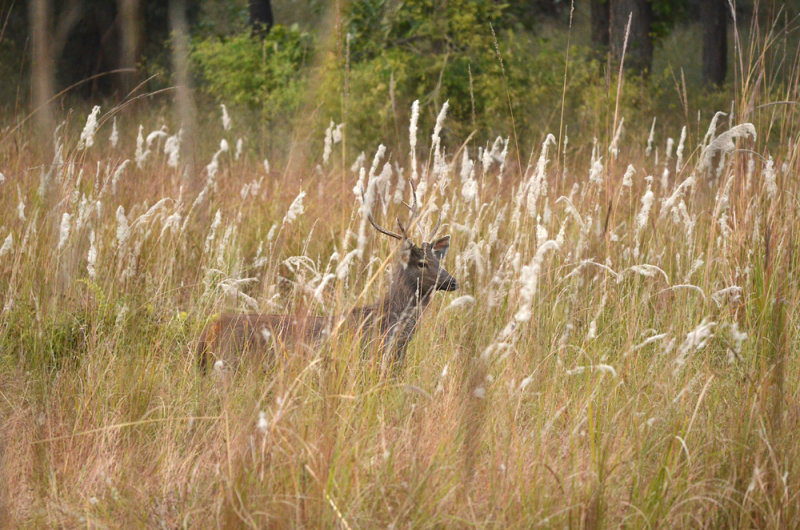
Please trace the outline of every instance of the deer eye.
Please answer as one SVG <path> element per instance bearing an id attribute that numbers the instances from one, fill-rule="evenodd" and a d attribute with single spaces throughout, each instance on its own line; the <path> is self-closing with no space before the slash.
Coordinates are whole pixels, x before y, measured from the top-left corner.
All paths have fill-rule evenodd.
<path id="1" fill-rule="evenodd" d="M 428 262 L 426 260 L 422 260 L 417 263 L 418 268 L 422 269 L 427 267 L 428 266 Z"/>

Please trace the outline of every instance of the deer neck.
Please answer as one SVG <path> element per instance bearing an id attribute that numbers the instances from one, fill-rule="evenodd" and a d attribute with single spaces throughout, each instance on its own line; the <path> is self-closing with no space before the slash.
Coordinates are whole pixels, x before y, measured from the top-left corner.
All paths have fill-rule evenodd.
<path id="1" fill-rule="evenodd" d="M 400 359 L 404 356 L 406 348 L 416 330 L 417 324 L 424 308 L 428 305 L 432 293 L 419 293 L 400 279 L 395 278 L 386 294 L 376 304 L 355 308 L 349 316 L 364 325 L 373 328 L 380 336 L 379 341 L 393 354 L 386 358 Z"/>
<path id="2" fill-rule="evenodd" d="M 395 279 L 392 283 L 389 290 L 381 301 L 380 305 L 389 321 L 395 321 L 404 316 L 410 316 L 409 313 L 413 313 L 415 317 L 428 305 L 431 293 L 423 293 L 419 292 L 416 286 L 412 287 L 405 282 L 399 279 Z"/>

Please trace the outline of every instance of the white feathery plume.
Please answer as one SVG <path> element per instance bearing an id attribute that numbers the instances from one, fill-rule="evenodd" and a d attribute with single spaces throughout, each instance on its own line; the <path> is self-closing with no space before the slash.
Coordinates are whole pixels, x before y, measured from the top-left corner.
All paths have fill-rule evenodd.
<path id="1" fill-rule="evenodd" d="M 537 215 L 536 204 L 539 198 L 547 195 L 547 189 L 546 168 L 548 161 L 548 147 L 557 145 L 556 137 L 552 134 L 548 134 L 542 144 L 540 155 L 538 159 L 535 171 L 526 185 L 528 186 L 526 201 L 526 207 L 529 214 L 532 218 Z"/>
<path id="2" fill-rule="evenodd" d="M 669 184 L 669 179 L 670 173 L 669 164 L 672 156 L 672 152 L 674 145 L 674 139 L 670 137 L 667 140 L 665 157 L 664 166 L 661 177 L 660 183 L 662 192 L 668 188 Z"/>
<path id="3" fill-rule="evenodd" d="M 147 135 L 146 140 L 146 144 L 147 152 L 149 153 L 153 143 L 157 140 L 169 137 L 166 126 L 163 126 L 159 129 L 153 131 Z"/>
<path id="4" fill-rule="evenodd" d="M 325 305 L 325 301 L 322 295 L 329 282 L 335 278 L 336 278 L 336 275 L 332 273 L 326 273 L 322 278 L 317 286 L 313 292 L 313 297 L 315 301 L 321 305 Z"/>
<path id="5" fill-rule="evenodd" d="M 418 180 L 416 154 L 417 132 L 417 127 L 419 115 L 419 100 L 415 100 L 412 105 L 412 110 L 409 127 L 409 145 L 411 160 L 411 174 L 414 181 Z"/>
<path id="6" fill-rule="evenodd" d="M 743 289 L 739 286 L 734 285 L 718 290 L 711 295 L 712 300 L 719 308 L 724 301 L 737 302 L 741 299 Z"/>
<path id="7" fill-rule="evenodd" d="M 695 181 L 694 177 L 690 175 L 678 186 L 668 198 L 662 201 L 662 203 L 659 215 L 659 220 L 663 220 L 673 207 L 683 196 L 687 189 L 694 185 Z"/>
<path id="8" fill-rule="evenodd" d="M 111 185 L 113 194 L 116 194 L 117 185 L 120 178 L 123 172 L 130 162 L 127 158 L 115 171 L 112 177 Z"/>
<path id="9" fill-rule="evenodd" d="M 112 148 L 116 148 L 118 144 L 119 140 L 119 134 L 117 124 L 116 116 L 113 117 L 112 124 L 112 129 L 111 133 L 109 137 L 109 141 L 112 147 Z"/>
<path id="10" fill-rule="evenodd" d="M 680 172 L 682 168 L 683 162 L 683 155 L 685 143 L 687 135 L 687 129 L 685 125 L 682 128 L 681 134 L 676 152 L 676 163 L 675 170 L 676 174 Z"/>
<path id="11" fill-rule="evenodd" d="M 431 138 L 432 144 L 432 148 L 434 156 L 434 160 L 433 164 L 434 168 L 442 166 L 442 155 L 440 146 L 441 142 L 440 136 L 443 125 L 449 106 L 449 100 L 443 104 L 437 117 Z"/>
<path id="12" fill-rule="evenodd" d="M 382 214 L 385 216 L 387 212 L 387 207 L 391 199 L 391 184 L 392 168 L 390 162 L 386 162 L 383 166 L 381 173 L 375 178 L 376 193 L 380 194 L 382 190 L 382 199 L 381 203 L 382 207 Z"/>
<path id="13" fill-rule="evenodd" d="M 177 134 L 168 137 L 164 145 L 164 151 L 168 156 L 167 165 L 170 167 L 177 168 L 179 163 L 180 144 L 184 130 L 180 128 Z"/>
<path id="14" fill-rule="evenodd" d="M 221 117 L 223 129 L 228 132 L 231 128 L 231 119 L 226 108 L 225 104 L 221 104 L 221 109 L 222 115 Z"/>
<path id="15" fill-rule="evenodd" d="M 116 243 L 118 251 L 121 254 L 125 248 L 130 235 L 130 231 L 127 219 L 125 215 L 125 209 L 121 204 L 116 211 L 115 217 L 117 221 L 116 238 Z"/>
<path id="16" fill-rule="evenodd" d="M 269 423 L 268 422 L 266 413 L 263 411 L 259 411 L 259 417 L 257 427 L 262 433 L 266 434 L 269 427 Z"/>
<path id="17" fill-rule="evenodd" d="M 744 123 L 735 126 L 719 135 L 707 146 L 702 155 L 702 167 L 705 169 L 711 169 L 711 163 L 714 156 L 718 152 L 724 155 L 731 152 L 736 149 L 735 139 L 746 139 L 752 137 L 755 141 L 757 138 L 755 127 L 752 123 Z"/>
<path id="18" fill-rule="evenodd" d="M 475 304 L 475 298 L 469 295 L 463 295 L 452 300 L 450 304 L 445 308 L 447 310 L 463 308 L 464 307 Z"/>
<path id="19" fill-rule="evenodd" d="M 701 146 L 704 148 L 712 141 L 713 141 L 715 136 L 718 119 L 721 117 L 727 116 L 728 114 L 721 111 L 717 111 L 713 117 L 710 123 L 707 131 L 703 139 Z"/>
<path id="20" fill-rule="evenodd" d="M 323 165 L 327 165 L 332 152 L 333 136 L 333 132 L 335 125 L 333 121 L 330 121 L 329 127 L 325 131 L 324 143 L 323 156 Z"/>
<path id="21" fill-rule="evenodd" d="M 462 156 L 461 166 L 460 171 L 460 178 L 462 183 L 474 177 L 474 162 L 470 159 L 468 149 L 464 148 Z"/>
<path id="22" fill-rule="evenodd" d="M 150 152 L 148 148 L 145 152 L 145 143 L 143 133 L 143 126 L 140 124 L 138 132 L 135 155 L 135 159 L 137 167 L 141 168 L 146 160 Z"/>
<path id="23" fill-rule="evenodd" d="M 89 234 L 90 246 L 87 256 L 87 272 L 90 279 L 95 280 L 96 278 L 96 269 L 97 249 L 95 245 L 95 231 L 93 230 Z"/>
<path id="24" fill-rule="evenodd" d="M 637 265 L 634 265 L 622 272 L 630 271 L 645 277 L 654 277 L 657 273 L 661 273 L 666 283 L 670 283 L 666 272 L 662 269 L 655 265 L 649 264 L 641 264 Z M 621 274 L 617 279 L 618 283 L 621 281 L 622 277 Z"/>
<path id="25" fill-rule="evenodd" d="M 7 254 L 12 251 L 13 245 L 13 235 L 10 231 L 8 235 L 4 241 L 2 247 L 0 247 L 0 259 Z"/>
<path id="26" fill-rule="evenodd" d="M 283 220 L 283 224 L 290 224 L 298 217 L 304 213 L 304 206 L 303 201 L 306 195 L 306 192 L 301 190 L 291 204 Z"/>
<path id="27" fill-rule="evenodd" d="M 641 204 L 642 206 L 637 216 L 636 225 L 636 237 L 637 237 L 647 222 L 654 199 L 654 194 L 649 184 L 647 190 L 641 200 Z"/>
<path id="28" fill-rule="evenodd" d="M 614 158 L 614 160 L 618 158 L 619 151 L 618 147 L 620 138 L 623 130 L 624 122 L 624 117 L 621 117 L 619 124 L 616 130 L 613 138 L 611 143 L 609 147 L 609 151 Z"/>
<path id="29" fill-rule="evenodd" d="M 206 166 L 207 176 L 207 182 L 213 183 L 219 169 L 219 156 L 224 152 L 228 151 L 228 146 L 227 142 L 223 139 L 220 143 L 220 149 L 215 152 L 210 163 Z"/>
<path id="30" fill-rule="evenodd" d="M 395 168 L 398 174 L 397 185 L 396 183 L 394 194 L 392 199 L 395 204 L 399 204 L 403 201 L 404 195 L 405 190 L 406 180 L 403 175 L 403 169 L 396 166 Z"/>
<path id="31" fill-rule="evenodd" d="M 548 240 L 541 244 L 538 248 L 534 257 L 529 265 L 523 266 L 519 282 L 522 286 L 519 292 L 520 296 L 520 301 L 519 308 L 514 317 L 514 321 L 521 322 L 529 321 L 532 318 L 531 305 L 537 289 L 539 275 L 547 250 L 557 250 L 560 248 L 558 244 L 555 240 Z"/>
<path id="32" fill-rule="evenodd" d="M 597 185 L 602 187 L 603 181 L 603 171 L 602 156 L 592 160 L 591 165 L 589 178 L 589 182 Z"/>
<path id="33" fill-rule="evenodd" d="M 217 209 L 213 220 L 210 226 L 208 234 L 205 241 L 204 251 L 207 255 L 211 249 L 211 246 L 215 238 L 217 230 L 221 223 L 221 213 L 219 209 Z"/>
<path id="34" fill-rule="evenodd" d="M 59 235 L 59 240 L 57 248 L 59 251 L 63 249 L 69 236 L 71 224 L 71 215 L 65 212 L 62 215 L 60 226 Z"/>
<path id="35" fill-rule="evenodd" d="M 685 339 L 678 349 L 678 355 L 675 361 L 675 374 L 687 361 L 689 355 L 704 348 L 711 336 L 716 323 L 712 321 L 708 318 L 704 318 L 702 322 L 694 329 L 688 333 Z"/>
<path id="36" fill-rule="evenodd" d="M 633 184 L 632 178 L 635 173 L 635 169 L 630 163 L 627 167 L 622 180 L 622 186 L 625 187 L 631 188 Z"/>
<path id="37" fill-rule="evenodd" d="M 656 118 L 654 117 L 651 127 L 649 135 L 647 140 L 647 144 L 645 153 L 646 157 L 649 157 L 652 151 L 653 144 L 654 140 L 654 131 L 656 122 Z"/>
<path id="38" fill-rule="evenodd" d="M 740 331 L 738 327 L 738 323 L 734 321 L 734 322 L 727 325 L 729 336 L 733 344 L 732 352 L 729 351 L 728 360 L 731 364 L 738 357 L 741 352 L 742 346 L 748 336 L 746 332 Z"/>
<path id="39" fill-rule="evenodd" d="M 357 257 L 359 253 L 359 249 L 354 249 L 346 254 L 342 259 L 337 265 L 335 271 L 337 278 L 341 280 L 347 277 L 351 263 Z"/>
<path id="40" fill-rule="evenodd" d="M 100 111 L 100 106 L 95 105 L 88 117 L 85 125 L 81 133 L 78 145 L 78 149 L 82 149 L 92 147 L 94 143 L 94 138 L 97 126 L 97 117 Z"/>
<path id="41" fill-rule="evenodd" d="M 768 198 L 773 199 L 777 196 L 778 189 L 776 179 L 776 173 L 774 167 L 774 162 L 771 154 L 768 158 L 764 171 L 764 176 L 766 191 Z"/>
<path id="42" fill-rule="evenodd" d="M 180 230 L 182 217 L 179 211 L 180 209 L 180 204 L 178 209 L 173 213 L 165 218 L 159 238 L 163 237 L 168 230 L 172 236 Z"/>
<path id="43" fill-rule="evenodd" d="M 368 176 L 366 176 L 363 167 L 359 170 L 359 180 L 357 186 L 353 190 L 357 200 L 361 202 L 360 212 L 361 216 L 357 240 L 357 254 L 359 258 L 363 258 L 363 252 L 367 242 L 367 224 L 368 216 L 373 210 L 375 202 L 378 196 L 376 172 L 379 164 L 385 153 L 386 147 L 382 144 L 380 144 L 373 160 Z M 364 182 L 366 177 L 366 185 Z"/>

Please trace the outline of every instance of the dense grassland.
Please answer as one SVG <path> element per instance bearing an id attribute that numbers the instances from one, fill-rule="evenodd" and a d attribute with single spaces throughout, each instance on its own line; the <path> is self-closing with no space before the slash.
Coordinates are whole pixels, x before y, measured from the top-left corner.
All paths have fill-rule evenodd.
<path id="1" fill-rule="evenodd" d="M 413 109 L 408 140 L 392 146 L 363 145 L 364 157 L 350 156 L 346 128 L 330 127 L 320 152 L 268 163 L 258 155 L 260 138 L 245 134 L 212 107 L 192 164 L 167 109 L 138 114 L 110 106 L 89 119 L 70 113 L 47 149 L 24 125 L 0 130 L 0 498 L 0 526 L 387 527 L 795 527 L 800 525 L 800 448 L 794 438 L 800 416 L 798 397 L 800 189 L 800 123 L 796 75 L 786 84 L 764 78 L 757 61 L 740 69 L 728 108 L 701 110 L 675 131 L 656 122 L 629 123 L 610 106 L 608 140 L 578 143 L 548 135 L 530 152 L 522 152 L 512 130 L 504 140 L 447 140 L 446 105 L 438 109 L 435 130 L 418 130 Z M 199 371 L 194 353 L 201 328 L 215 313 L 226 310 L 336 314 L 379 297 L 391 268 L 395 243 L 368 228 L 366 210 L 388 227 L 409 196 L 408 178 L 415 182 L 423 213 L 418 235 L 440 218 L 453 243 L 445 266 L 459 281 L 460 291 L 434 296 L 402 367 L 383 374 L 376 359 L 361 359 L 357 338 L 345 331 L 317 352 L 300 347 L 279 350 L 282 362 L 239 371 L 227 386 Z M 362 206 L 360 188 L 375 200 Z"/>

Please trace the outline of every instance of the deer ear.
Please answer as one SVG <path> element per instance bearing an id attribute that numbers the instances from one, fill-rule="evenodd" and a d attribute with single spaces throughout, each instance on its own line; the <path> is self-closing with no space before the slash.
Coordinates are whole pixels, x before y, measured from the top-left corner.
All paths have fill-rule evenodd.
<path id="1" fill-rule="evenodd" d="M 436 258 L 440 261 L 445 258 L 450 246 L 450 236 L 448 235 L 437 240 L 431 244 L 432 251 Z"/>
<path id="2" fill-rule="evenodd" d="M 408 266 L 410 259 L 413 245 L 411 241 L 407 238 L 402 241 L 399 255 L 401 264 L 404 270 Z"/>

